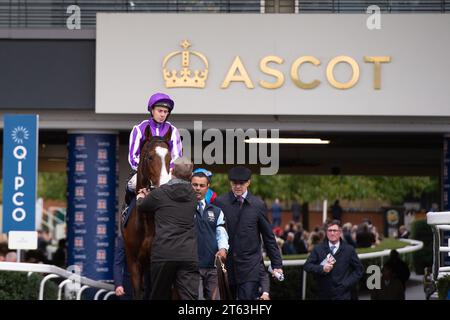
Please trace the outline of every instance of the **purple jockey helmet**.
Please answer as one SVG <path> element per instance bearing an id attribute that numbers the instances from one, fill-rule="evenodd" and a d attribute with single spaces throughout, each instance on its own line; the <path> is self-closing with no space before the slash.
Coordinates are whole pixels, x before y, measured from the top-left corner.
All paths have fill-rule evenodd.
<path id="1" fill-rule="evenodd" d="M 160 106 L 168 108 L 170 113 L 172 111 L 174 106 L 174 102 L 167 94 L 161 93 L 154 93 L 150 98 L 148 104 L 148 111 L 151 111 L 154 106 Z"/>

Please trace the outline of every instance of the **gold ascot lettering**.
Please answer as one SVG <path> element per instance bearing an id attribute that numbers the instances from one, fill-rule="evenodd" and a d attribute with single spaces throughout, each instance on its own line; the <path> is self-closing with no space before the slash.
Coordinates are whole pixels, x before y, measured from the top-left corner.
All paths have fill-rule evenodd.
<path id="1" fill-rule="evenodd" d="M 360 73 L 359 66 L 356 61 L 352 58 L 347 56 L 337 56 L 331 60 L 328 64 L 326 72 L 328 82 L 334 87 L 338 89 L 342 89 L 343 90 L 352 88 L 358 81 Z M 345 63 L 349 64 L 352 69 L 352 78 L 348 82 L 344 83 L 339 82 L 335 79 L 334 74 L 334 70 L 335 66 L 340 63 Z"/>
<path id="2" fill-rule="evenodd" d="M 377 90 L 381 89 L 381 63 L 389 63 L 391 59 L 390 60 L 390 56 L 365 56 L 363 60 L 367 63 L 374 63 L 374 89 L 378 89 Z"/>
<path id="3" fill-rule="evenodd" d="M 342 55 L 332 58 L 327 65 L 326 72 L 326 78 L 329 84 L 337 89 L 344 90 L 350 89 L 358 83 L 360 75 L 360 68 L 357 62 L 351 57 Z M 285 81 L 285 77 L 282 71 L 269 67 L 269 63 L 274 63 L 280 65 L 284 63 L 284 59 L 278 56 L 272 55 L 263 57 L 260 61 L 259 68 L 262 73 L 274 77 L 275 81 L 271 82 L 263 80 L 259 80 L 259 84 L 262 88 L 269 89 L 277 89 L 283 86 Z M 322 82 L 316 79 L 310 82 L 300 80 L 301 68 L 303 64 L 309 63 L 316 67 L 321 65 L 320 60 L 313 56 L 301 56 L 292 63 L 290 70 L 290 76 L 292 81 L 297 87 L 307 90 L 317 88 Z M 240 56 L 236 56 L 222 83 L 221 88 L 226 89 L 230 86 L 231 82 L 243 82 L 247 88 L 254 89 L 254 85 L 246 68 L 241 60 Z M 390 56 L 364 56 L 364 63 L 373 63 L 374 67 L 373 88 L 377 90 L 381 89 L 381 63 L 388 63 L 392 60 Z M 340 63 L 345 63 L 349 65 L 351 69 L 351 79 L 347 82 L 341 82 L 337 81 L 334 75 L 334 69 Z"/>
<path id="4" fill-rule="evenodd" d="M 263 58 L 260 62 L 260 70 L 264 73 L 268 75 L 272 76 L 276 78 L 276 81 L 272 83 L 261 80 L 259 82 L 260 86 L 267 89 L 276 89 L 281 87 L 284 83 L 285 79 L 283 73 L 280 71 L 269 67 L 267 64 L 271 62 L 279 64 L 281 64 L 284 62 L 283 58 L 276 56 L 271 55 Z"/>
<path id="5" fill-rule="evenodd" d="M 248 73 L 243 64 L 239 56 L 236 56 L 221 86 L 222 90 L 223 89 L 229 88 L 230 82 L 244 82 L 247 88 L 252 89 L 254 88 L 253 82 L 251 80 Z M 237 75 L 236 72 L 240 72 Z"/>
<path id="6" fill-rule="evenodd" d="M 298 70 L 302 64 L 306 63 L 310 63 L 316 66 L 320 65 L 320 61 L 316 58 L 312 56 L 306 56 L 296 59 L 292 65 L 291 70 L 291 78 L 296 86 L 303 89 L 312 89 L 316 87 L 321 83 L 319 80 L 315 80 L 309 83 L 306 83 L 300 80 L 298 75 L 299 71 Z"/>
<path id="7" fill-rule="evenodd" d="M 187 40 L 183 40 L 180 45 L 184 49 L 181 51 L 174 51 L 168 54 L 164 57 L 162 65 L 163 69 L 163 76 L 166 88 L 197 88 L 202 89 L 206 87 L 209 73 L 209 62 L 205 55 L 201 52 L 189 50 L 191 43 Z M 360 67 L 354 58 L 343 55 L 332 58 L 327 65 L 325 75 L 328 82 L 332 87 L 341 90 L 346 90 L 352 88 L 358 83 L 360 76 Z M 282 87 L 285 82 L 285 75 L 279 70 L 269 64 L 274 64 L 281 66 L 284 62 L 284 58 L 274 55 L 269 55 L 262 58 L 259 63 L 259 69 L 263 74 L 273 78 L 273 81 L 259 80 L 258 82 L 259 86 L 265 89 L 277 89 Z M 290 68 L 290 77 L 295 86 L 301 89 L 309 90 L 316 88 L 321 84 L 321 80 L 315 79 L 310 82 L 301 81 L 301 67 L 307 63 L 317 67 L 321 66 L 321 61 L 317 58 L 313 56 L 301 56 L 294 60 Z M 254 84 L 240 56 L 235 57 L 221 85 L 221 89 L 229 89 L 231 82 L 240 82 L 244 84 L 246 88 L 251 89 L 255 88 Z M 364 63 L 373 63 L 373 87 L 376 91 L 381 89 L 381 63 L 391 63 L 391 56 L 363 56 Z M 349 64 L 351 71 L 350 81 L 344 82 L 337 81 L 334 74 L 336 66 L 341 63 Z M 181 59 L 181 70 L 169 66 L 176 57 Z M 190 65 L 191 60 L 195 60 L 203 66 L 198 69 L 192 69 Z"/>

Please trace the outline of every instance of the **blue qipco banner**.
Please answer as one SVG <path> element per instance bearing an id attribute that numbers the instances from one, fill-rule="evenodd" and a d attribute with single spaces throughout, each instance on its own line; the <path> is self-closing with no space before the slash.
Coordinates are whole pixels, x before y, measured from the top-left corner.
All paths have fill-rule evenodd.
<path id="1" fill-rule="evenodd" d="M 69 133 L 68 144 L 68 202 L 67 209 L 68 217 L 67 226 L 68 264 L 80 266 L 81 275 L 97 280 L 113 280 L 114 243 L 115 237 L 115 217 L 117 210 L 116 188 L 117 184 L 117 165 L 118 135 L 106 133 Z"/>
<path id="2" fill-rule="evenodd" d="M 450 179 L 449 175 L 450 165 L 450 135 L 444 135 L 443 152 L 443 166 L 442 181 L 443 211 L 450 211 L 450 204 L 449 200 L 450 192 Z M 443 234 L 441 246 L 450 246 L 450 231 L 444 231 Z M 450 266 L 450 257 L 449 253 L 444 253 L 443 264 L 445 266 Z"/>
<path id="3" fill-rule="evenodd" d="M 37 155 L 38 133 L 38 115 L 4 115 L 3 144 L 3 232 L 6 233 L 10 231 L 35 231 L 35 214 L 36 200 L 37 178 Z"/>

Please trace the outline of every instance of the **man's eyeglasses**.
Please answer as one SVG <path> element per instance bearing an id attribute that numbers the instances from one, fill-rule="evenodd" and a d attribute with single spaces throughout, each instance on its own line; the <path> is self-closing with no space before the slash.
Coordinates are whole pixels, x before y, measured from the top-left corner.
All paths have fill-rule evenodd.
<path id="1" fill-rule="evenodd" d="M 195 187 L 205 188 L 207 185 L 205 184 L 192 183 L 192 186 Z"/>
<path id="2" fill-rule="evenodd" d="M 340 230 L 338 229 L 328 229 L 327 232 L 334 233 L 340 232 Z"/>

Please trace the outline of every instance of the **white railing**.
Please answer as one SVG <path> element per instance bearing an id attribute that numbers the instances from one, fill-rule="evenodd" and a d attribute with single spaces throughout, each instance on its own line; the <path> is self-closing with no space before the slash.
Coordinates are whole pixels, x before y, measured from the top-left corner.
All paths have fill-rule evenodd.
<path id="1" fill-rule="evenodd" d="M 44 294 L 45 283 L 52 278 L 63 278 L 67 279 L 60 283 L 58 290 L 58 300 L 61 300 L 61 292 L 66 284 L 76 282 L 80 284 L 80 285 L 77 291 L 77 300 L 81 300 L 82 292 L 88 288 L 94 288 L 98 290 L 94 297 L 94 300 L 98 300 L 101 294 L 106 293 L 103 299 L 107 300 L 110 296 L 114 294 L 114 286 L 111 284 L 99 281 L 95 281 L 85 277 L 78 277 L 74 281 L 74 273 L 52 265 L 26 263 L 4 262 L 0 262 L 0 271 L 10 271 L 33 272 L 48 274 L 41 280 L 38 300 L 43 300 Z M 401 241 L 409 243 L 409 246 L 403 248 L 395 249 L 401 254 L 409 253 L 423 249 L 423 242 L 409 239 L 401 239 Z M 361 260 L 373 258 L 381 258 L 380 265 L 383 265 L 383 258 L 390 255 L 391 249 L 387 249 L 375 252 L 358 254 L 358 256 Z M 283 266 L 303 266 L 307 259 L 298 259 L 296 260 L 283 260 Z M 306 294 L 306 273 L 303 269 L 302 294 L 302 298 L 304 301 Z M 270 262 L 269 261 L 265 261 L 266 266 L 268 266 Z"/>
<path id="2" fill-rule="evenodd" d="M 44 300 L 44 295 L 45 283 L 49 280 L 55 278 L 62 278 L 66 279 L 59 284 L 58 291 L 58 300 L 61 300 L 62 291 L 67 284 L 76 284 L 76 299 L 81 300 L 82 293 L 85 289 L 90 288 L 96 289 L 98 290 L 93 300 L 98 300 L 101 293 L 106 293 L 103 299 L 106 300 L 114 293 L 114 285 L 100 281 L 96 281 L 52 265 L 28 263 L 4 262 L 0 262 L 0 271 L 34 272 L 48 274 L 41 280 L 39 292 L 38 300 Z"/>
<path id="3" fill-rule="evenodd" d="M 441 246 L 441 231 L 450 231 L 450 212 L 428 212 L 427 215 L 427 222 L 432 229 L 433 233 L 433 269 L 432 267 L 433 280 L 436 281 L 442 276 L 450 274 L 450 267 L 441 267 L 441 253 L 446 252 L 450 252 L 450 246 Z"/>
<path id="4" fill-rule="evenodd" d="M 409 246 L 403 248 L 395 249 L 401 254 L 410 253 L 419 250 L 423 248 L 423 242 L 421 241 L 409 239 L 398 239 L 401 241 L 409 243 Z M 385 250 L 367 253 L 358 254 L 359 259 L 361 260 L 375 258 L 380 258 L 380 265 L 383 266 L 383 258 L 390 255 L 391 249 L 385 249 Z M 306 259 L 299 259 L 295 260 L 283 260 L 283 266 L 302 266 L 306 263 Z M 307 274 L 305 270 L 303 270 L 302 293 L 302 300 L 304 300 L 306 296 L 306 284 Z M 270 261 L 265 261 L 265 264 L 267 267 L 270 263 Z"/>

